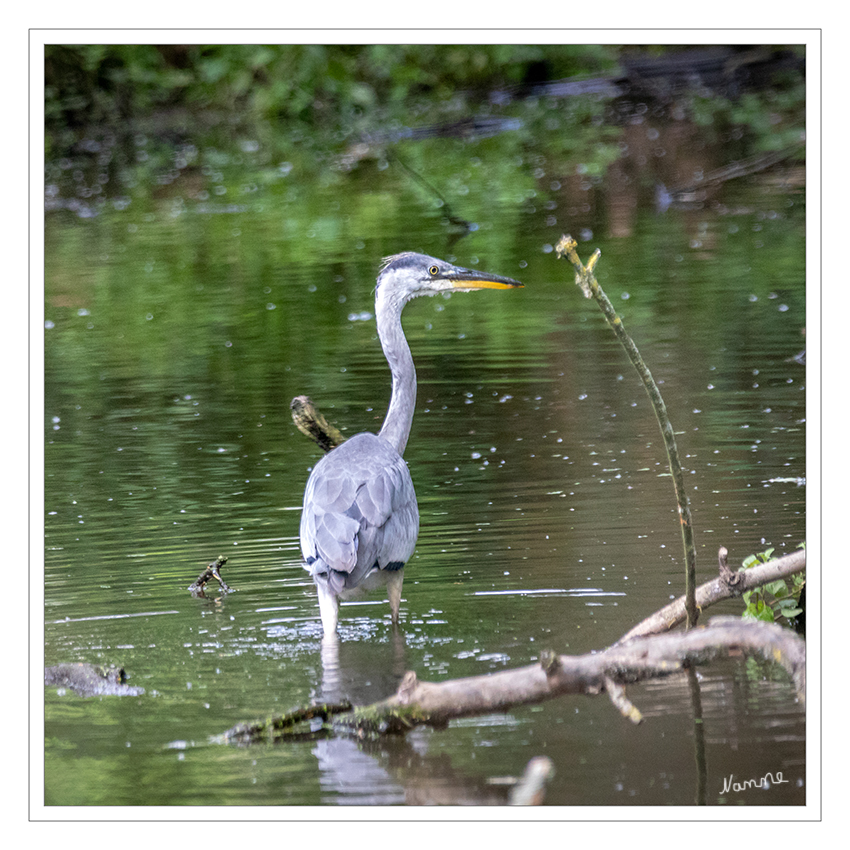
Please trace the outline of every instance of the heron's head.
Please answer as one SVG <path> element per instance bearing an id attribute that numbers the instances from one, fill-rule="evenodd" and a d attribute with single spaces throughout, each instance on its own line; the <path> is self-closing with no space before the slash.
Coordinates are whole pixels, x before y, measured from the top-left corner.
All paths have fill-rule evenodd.
<path id="1" fill-rule="evenodd" d="M 431 295 L 446 291 L 470 291 L 483 288 L 500 289 L 518 288 L 524 286 L 519 281 L 506 277 L 460 267 L 433 257 L 413 252 L 405 252 L 385 258 L 377 279 L 377 291 L 381 296 L 405 300 L 422 295 Z"/>

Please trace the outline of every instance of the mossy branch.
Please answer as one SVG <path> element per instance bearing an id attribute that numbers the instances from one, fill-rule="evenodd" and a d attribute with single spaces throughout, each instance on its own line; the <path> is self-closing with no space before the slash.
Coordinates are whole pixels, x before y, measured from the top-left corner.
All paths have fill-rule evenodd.
<path id="1" fill-rule="evenodd" d="M 639 374 L 651 402 L 662 433 L 676 494 L 685 559 L 685 590 L 687 621 L 688 628 L 693 628 L 697 623 L 699 612 L 696 601 L 696 554 L 689 502 L 685 489 L 683 472 L 673 431 L 662 396 L 636 345 L 624 328 L 622 320 L 594 276 L 593 270 L 601 254 L 597 248 L 585 267 L 576 253 L 577 243 L 572 237 L 564 235 L 556 247 L 557 256 L 568 258 L 576 270 L 576 281 L 587 298 L 592 297 L 600 307 L 608 323 L 623 346 L 630 360 Z"/>
<path id="2" fill-rule="evenodd" d="M 352 704 L 346 700 L 339 703 L 317 703 L 295 709 L 283 715 L 277 715 L 261 720 L 237 724 L 226 732 L 213 738 L 212 743 L 253 743 L 264 740 L 273 741 L 284 739 L 296 740 L 310 739 L 330 734 L 330 717 L 352 711 Z M 317 729 L 301 730 L 300 724 L 320 718 L 322 725 Z"/>

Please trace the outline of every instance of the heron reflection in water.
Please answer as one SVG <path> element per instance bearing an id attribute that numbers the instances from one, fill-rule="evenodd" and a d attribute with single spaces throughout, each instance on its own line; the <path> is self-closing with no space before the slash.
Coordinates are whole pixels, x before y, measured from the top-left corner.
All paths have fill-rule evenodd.
<path id="1" fill-rule="evenodd" d="M 336 633 L 340 599 L 347 599 L 359 590 L 370 590 L 386 585 L 393 623 L 398 623 L 404 566 L 413 553 L 419 530 L 419 515 L 413 483 L 403 455 L 408 440 L 415 406 L 416 378 L 412 356 L 402 328 L 401 315 L 405 304 L 414 297 L 442 292 L 516 288 L 524 285 L 510 278 L 458 267 L 435 258 L 410 251 L 386 258 L 378 275 L 375 300 L 377 331 L 392 374 L 392 390 L 389 408 L 379 433 L 360 432 L 327 454 L 316 464 L 307 482 L 300 528 L 301 547 L 306 566 L 316 583 L 323 630 L 327 637 Z"/>

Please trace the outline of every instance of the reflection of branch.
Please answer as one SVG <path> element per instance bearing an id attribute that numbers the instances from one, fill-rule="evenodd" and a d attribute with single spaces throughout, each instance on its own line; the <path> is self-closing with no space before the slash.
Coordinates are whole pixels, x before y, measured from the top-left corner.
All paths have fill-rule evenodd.
<path id="1" fill-rule="evenodd" d="M 670 187 L 660 184 L 656 185 L 656 207 L 663 212 L 673 204 L 685 207 L 703 202 L 707 196 L 708 191 L 730 180 L 751 175 L 766 170 L 803 150 L 803 145 L 797 144 L 783 150 L 762 154 L 732 163 L 728 165 L 705 173 L 693 182 Z"/>
<path id="2" fill-rule="evenodd" d="M 600 652 L 577 656 L 542 653 L 540 663 L 513 670 L 437 683 L 420 681 L 413 671 L 406 673 L 396 693 L 386 700 L 336 715 L 331 729 L 357 736 L 405 733 L 416 726 L 425 725 L 440 728 L 455 719 L 509 710 L 520 705 L 535 704 L 559 696 L 571 694 L 594 695 L 606 690 L 606 681 L 619 686 L 652 678 L 666 677 L 694 665 L 706 663 L 716 658 L 742 654 L 759 656 L 782 665 L 791 676 L 802 700 L 805 694 L 805 643 L 794 633 L 775 624 L 725 617 L 714 619 L 706 626 L 683 633 L 655 635 L 616 645 Z M 267 740 L 270 724 L 281 722 L 273 720 L 252 724 L 240 724 L 217 738 L 221 741 Z M 628 708 L 631 719 L 638 720 L 635 710 L 617 687 L 615 699 Z"/>
<path id="3" fill-rule="evenodd" d="M 670 188 L 668 191 L 671 195 L 675 193 L 689 193 L 715 185 L 719 185 L 730 180 L 757 173 L 771 167 L 796 154 L 803 149 L 802 145 L 796 144 L 784 149 L 756 155 L 707 172 L 696 183 Z"/>
<path id="4" fill-rule="evenodd" d="M 622 320 L 594 276 L 593 269 L 602 253 L 597 249 L 586 265 L 582 264 L 576 251 L 577 243 L 572 237 L 564 234 L 556 247 L 558 257 L 567 257 L 576 270 L 576 281 L 587 298 L 593 297 L 602 311 L 609 325 L 622 345 L 641 379 L 649 397 L 663 437 L 676 494 L 685 558 L 685 579 L 687 622 L 688 628 L 694 628 L 698 618 L 698 610 L 695 600 L 696 576 L 696 554 L 689 502 L 684 485 L 684 478 L 674 434 L 661 393 L 634 342 L 624 328 Z"/>
<path id="5" fill-rule="evenodd" d="M 472 226 L 470 222 L 454 214 L 449 204 L 437 189 L 430 184 L 419 174 L 409 166 L 392 150 L 388 150 L 387 154 L 399 164 L 405 172 L 426 189 L 437 197 L 441 203 L 442 211 L 449 223 L 460 229 L 462 235 L 470 232 Z"/>
<path id="6" fill-rule="evenodd" d="M 706 805 L 707 764 L 706 760 L 705 727 L 699 681 L 695 669 L 691 667 L 686 671 L 691 699 L 693 717 L 695 761 L 697 780 L 695 799 L 695 805 Z"/>
<path id="7" fill-rule="evenodd" d="M 546 756 L 536 756 L 529 761 L 523 775 L 517 784 L 511 791 L 508 803 L 513 806 L 542 805 L 545 792 L 546 784 L 554 775 L 554 764 L 551 759 Z"/>

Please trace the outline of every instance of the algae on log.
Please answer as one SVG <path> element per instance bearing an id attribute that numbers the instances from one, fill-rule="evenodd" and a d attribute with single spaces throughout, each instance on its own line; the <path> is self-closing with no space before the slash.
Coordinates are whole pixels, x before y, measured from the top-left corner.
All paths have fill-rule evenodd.
<path id="1" fill-rule="evenodd" d="M 297 708 L 283 715 L 270 717 L 264 720 L 238 724 L 220 735 L 214 737 L 213 741 L 223 743 L 250 743 L 262 740 L 299 739 L 319 737 L 328 731 L 327 724 L 332 715 L 351 711 L 352 706 L 349 701 L 334 704 L 328 703 L 319 703 Z M 297 725 L 317 718 L 322 719 L 322 726 L 318 729 L 310 729 L 306 731 L 298 731 Z"/>

